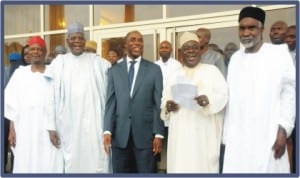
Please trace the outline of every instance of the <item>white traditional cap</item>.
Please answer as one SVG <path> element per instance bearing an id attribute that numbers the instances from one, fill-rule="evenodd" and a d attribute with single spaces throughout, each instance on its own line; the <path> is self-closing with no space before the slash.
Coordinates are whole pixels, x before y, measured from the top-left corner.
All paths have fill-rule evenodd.
<path id="1" fill-rule="evenodd" d="M 179 41 L 180 47 L 182 47 L 184 43 L 188 42 L 189 41 L 194 41 L 198 42 L 198 38 L 196 34 L 194 33 L 189 32 L 185 32 L 180 36 Z"/>
<path id="2" fill-rule="evenodd" d="M 83 34 L 84 30 L 84 27 L 81 23 L 77 22 L 74 23 L 69 25 L 67 31 L 67 33 L 68 35 L 74 33 L 78 32 L 82 32 Z"/>

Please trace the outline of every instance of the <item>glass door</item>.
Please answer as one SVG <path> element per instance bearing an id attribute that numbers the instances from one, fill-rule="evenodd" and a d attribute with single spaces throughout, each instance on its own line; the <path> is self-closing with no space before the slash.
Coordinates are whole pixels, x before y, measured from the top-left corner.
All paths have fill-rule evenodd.
<path id="1" fill-rule="evenodd" d="M 124 47 L 123 49 L 125 41 L 124 38 L 128 32 L 138 29 L 139 28 L 123 28 L 121 29 L 112 29 L 96 30 L 94 33 L 94 39 L 97 41 L 98 45 L 98 50 L 101 56 L 105 58 L 107 57 L 107 53 L 110 48 L 112 48 L 117 49 L 121 51 L 121 54 L 125 54 Z M 153 29 L 143 29 L 141 30 L 137 30 L 143 35 L 144 41 L 144 49 L 143 58 L 144 58 L 150 61 L 155 61 L 157 58 L 157 35 L 157 30 Z"/>

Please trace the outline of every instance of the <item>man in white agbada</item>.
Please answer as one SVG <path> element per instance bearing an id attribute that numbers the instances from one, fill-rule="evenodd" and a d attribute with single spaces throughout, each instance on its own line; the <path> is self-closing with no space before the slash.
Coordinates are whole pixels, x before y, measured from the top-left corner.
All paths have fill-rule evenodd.
<path id="1" fill-rule="evenodd" d="M 45 58 L 47 53 L 45 41 L 41 37 L 37 36 L 31 38 L 28 43 L 29 45 L 29 53 L 31 61 L 31 65 L 25 67 L 21 66 L 15 71 L 5 89 L 5 96 L 4 100 L 5 106 L 5 110 L 4 114 L 11 122 L 9 137 L 9 142 L 13 149 L 14 159 L 13 173 L 63 173 L 63 162 L 60 149 L 51 144 L 47 126 L 48 119 L 54 118 L 54 111 L 53 94 L 51 90 L 52 79 L 44 77 L 44 72 L 46 68 L 45 63 Z"/>
<path id="2" fill-rule="evenodd" d="M 58 55 L 52 63 L 47 74 L 53 76 L 55 84 L 56 118 L 51 123 L 54 129 L 50 137 L 54 143 L 61 146 L 63 152 L 64 162 L 64 168 L 66 173 L 107 173 L 109 166 L 109 158 L 105 153 L 103 146 L 103 121 L 107 82 L 107 71 L 111 64 L 94 53 L 84 53 L 85 41 L 83 25 L 79 23 L 69 24 L 66 41 L 71 52 L 63 55 Z"/>
<path id="3" fill-rule="evenodd" d="M 263 43 L 262 36 L 265 17 L 265 13 L 262 9 L 255 7 L 246 7 L 240 11 L 239 20 L 239 35 L 241 43 L 244 45 L 245 49 L 241 49 L 232 56 L 229 66 L 227 81 L 229 86 L 229 101 L 225 117 L 223 141 L 226 145 L 225 149 L 223 173 L 290 173 L 288 157 L 286 149 L 286 141 L 294 126 L 295 112 L 295 69 L 286 45 L 275 45 Z"/>
<path id="4" fill-rule="evenodd" d="M 180 44 L 182 51 L 183 61 L 183 65 L 170 79 L 164 88 L 161 109 L 161 118 L 164 120 L 169 120 L 169 131 L 167 157 L 167 173 L 218 173 L 219 169 L 219 158 L 221 138 L 222 128 L 222 114 L 220 113 L 227 103 L 227 85 L 221 72 L 214 65 L 200 63 L 200 56 L 199 52 L 200 48 L 197 37 L 194 33 L 186 32 L 180 37 Z M 196 89 L 193 96 L 182 97 L 180 101 L 176 99 L 180 93 L 191 94 L 187 90 L 176 93 L 176 87 L 184 85 L 188 87 Z"/>

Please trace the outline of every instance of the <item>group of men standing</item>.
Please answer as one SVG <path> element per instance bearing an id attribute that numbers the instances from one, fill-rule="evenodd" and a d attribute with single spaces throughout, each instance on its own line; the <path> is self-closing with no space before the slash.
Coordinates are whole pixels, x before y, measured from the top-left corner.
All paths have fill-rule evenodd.
<path id="1" fill-rule="evenodd" d="M 286 149 L 286 141 L 294 126 L 295 118 L 295 70 L 287 46 L 263 43 L 262 33 L 264 28 L 265 12 L 258 7 L 246 7 L 239 13 L 239 38 L 244 47 L 231 56 L 226 83 L 223 71 L 213 65 L 201 63 L 202 56 L 200 37 L 203 30 L 196 33 L 184 32 L 180 38 L 182 65 L 169 59 L 169 52 L 172 48 L 169 42 L 162 42 L 159 51 L 163 59 L 155 64 L 146 60 L 142 56 L 144 48 L 143 35 L 138 31 L 130 31 L 125 38 L 126 55 L 120 63 L 112 66 L 98 55 L 84 52 L 85 41 L 83 26 L 77 22 L 69 26 L 66 40 L 71 52 L 64 55 L 58 55 L 48 68 L 42 64 L 46 49 L 44 40 L 39 37 L 34 37 L 29 41 L 32 63 L 29 67 L 17 69 L 5 91 L 5 117 L 12 121 L 11 133 L 11 143 L 15 145 L 15 162 L 20 159 L 20 166 L 14 167 L 14 173 L 110 173 L 155 173 L 158 156 L 164 148 L 162 143 L 167 139 L 167 173 L 219 173 L 220 145 L 222 141 L 225 145 L 223 173 L 289 173 L 289 165 Z M 171 65 L 173 69 L 167 72 L 163 68 L 164 64 Z M 52 151 L 34 149 L 48 146 Z M 56 163 L 43 168 L 43 162 L 52 163 Z M 22 143 L 29 140 L 34 140 L 29 146 Z M 31 150 L 24 158 L 24 149 Z M 29 77 L 25 77 L 22 71 L 27 72 Z M 24 89 L 21 94 L 14 90 Z M 212 59 L 214 55 L 208 55 L 207 59 Z M 223 115 L 225 110 L 225 114 L 223 128 Z M 40 67 L 35 70 L 37 63 Z M 45 140 L 45 144 L 39 140 Z"/>

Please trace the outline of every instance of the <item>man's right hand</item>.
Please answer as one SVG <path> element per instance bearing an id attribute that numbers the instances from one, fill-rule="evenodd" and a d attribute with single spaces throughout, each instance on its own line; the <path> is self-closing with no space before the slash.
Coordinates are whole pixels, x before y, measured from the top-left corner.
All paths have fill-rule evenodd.
<path id="1" fill-rule="evenodd" d="M 49 134 L 51 143 L 57 148 L 61 147 L 60 146 L 60 140 L 57 132 L 55 131 L 49 130 Z"/>
<path id="2" fill-rule="evenodd" d="M 9 132 L 8 141 L 9 139 L 9 144 L 13 147 L 17 146 L 16 145 L 16 134 L 14 126 L 14 124 L 11 120 L 10 125 Z"/>
<path id="3" fill-rule="evenodd" d="M 166 103 L 166 108 L 168 112 L 175 111 L 173 112 L 178 111 L 179 107 L 179 105 L 173 101 L 172 100 L 168 100 Z"/>
<path id="4" fill-rule="evenodd" d="M 105 134 L 104 137 L 104 141 L 103 141 L 105 152 L 108 154 L 106 155 L 110 155 L 111 141 L 111 135 L 109 134 Z"/>

